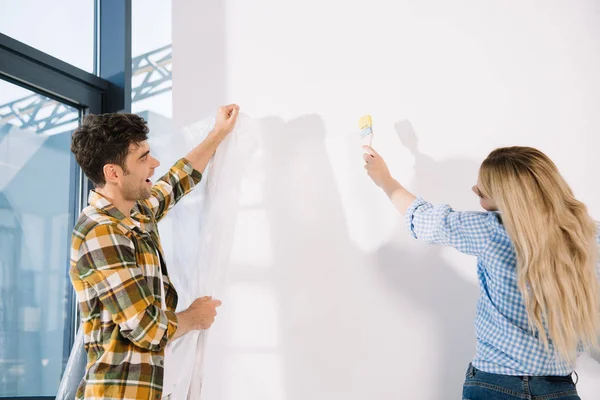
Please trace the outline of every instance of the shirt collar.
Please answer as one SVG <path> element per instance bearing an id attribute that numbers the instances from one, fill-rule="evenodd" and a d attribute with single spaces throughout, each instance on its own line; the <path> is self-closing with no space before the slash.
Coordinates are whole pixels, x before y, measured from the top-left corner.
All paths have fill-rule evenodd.
<path id="1" fill-rule="evenodd" d="M 130 230 L 141 229 L 134 223 L 133 219 L 134 219 L 143 223 L 149 223 L 151 219 L 139 212 L 137 202 L 132 210 L 131 214 L 128 218 L 104 196 L 94 190 L 91 190 L 89 196 L 89 203 L 90 205 L 99 209 L 116 219 Z"/>

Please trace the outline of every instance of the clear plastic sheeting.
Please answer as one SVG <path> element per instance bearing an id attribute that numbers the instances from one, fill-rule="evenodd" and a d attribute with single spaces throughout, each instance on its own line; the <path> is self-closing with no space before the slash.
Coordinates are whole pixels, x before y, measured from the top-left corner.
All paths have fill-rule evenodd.
<path id="1" fill-rule="evenodd" d="M 218 297 L 224 282 L 237 215 L 234 211 L 237 207 L 244 165 L 250 156 L 255 145 L 250 126 L 250 119 L 240 116 L 236 127 L 221 144 L 205 173 L 200 187 L 189 194 L 168 214 L 166 225 L 170 225 L 172 245 L 166 255 L 170 277 L 179 295 L 178 310 L 185 310 L 197 297 L 208 296 Z M 190 333 L 169 344 L 170 349 L 169 356 L 165 360 L 164 395 L 170 394 L 172 399 L 199 398 L 202 384 L 204 352 L 208 331 Z M 203 140 L 212 128 L 213 124 L 208 120 L 203 120 L 192 125 L 184 130 L 182 143 L 186 149 L 190 149 Z M 161 227 L 161 234 L 166 237 L 167 231 L 163 232 Z"/>
<path id="2" fill-rule="evenodd" d="M 56 400 L 74 400 L 79 385 L 85 373 L 85 369 L 87 361 L 87 354 L 84 347 L 84 339 L 83 331 L 80 326 L 77 333 L 62 379 L 60 383 L 56 397 Z"/>

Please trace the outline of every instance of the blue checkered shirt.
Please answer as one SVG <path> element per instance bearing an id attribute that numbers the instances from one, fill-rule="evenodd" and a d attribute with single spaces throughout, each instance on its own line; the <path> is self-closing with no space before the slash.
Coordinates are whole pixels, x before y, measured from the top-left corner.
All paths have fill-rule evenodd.
<path id="1" fill-rule="evenodd" d="M 447 205 L 433 205 L 418 197 L 411 205 L 406 213 L 406 224 L 413 236 L 429 243 L 451 246 L 464 253 L 477 256 L 477 271 L 480 289 L 475 322 L 477 342 L 476 353 L 472 363 L 474 367 L 486 372 L 508 375 L 528 375 L 532 376 L 555 375 L 567 375 L 572 372 L 572 368 L 551 352 L 547 352 L 541 341 L 531 331 L 524 302 L 517 285 L 515 250 L 497 212 L 457 212 Z M 600 229 L 596 240 L 600 243 Z"/>

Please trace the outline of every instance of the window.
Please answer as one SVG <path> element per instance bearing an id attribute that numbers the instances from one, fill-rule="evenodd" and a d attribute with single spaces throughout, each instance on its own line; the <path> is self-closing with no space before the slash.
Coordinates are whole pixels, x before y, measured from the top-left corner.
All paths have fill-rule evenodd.
<path id="1" fill-rule="evenodd" d="M 74 161 L 70 153 L 70 135 L 79 118 L 79 110 L 0 79 L 0 380 L 0 396 L 17 396 L 54 395 L 61 377 L 64 356 L 70 350 L 68 326 L 70 313 L 68 300 L 72 289 L 66 273 L 70 238 L 69 234 L 75 215 L 72 193 L 78 192 Z"/>
<path id="2" fill-rule="evenodd" d="M 132 5 L 132 53 L 133 57 L 132 70 L 132 111 L 141 115 L 149 124 L 151 131 L 151 139 L 153 130 L 168 132 L 172 130 L 171 120 L 172 114 L 172 47 L 171 24 L 171 1 L 159 0 L 133 0 Z"/>
<path id="3" fill-rule="evenodd" d="M 0 166 L 0 398 L 26 396 L 30 399 L 54 399 L 78 326 L 75 297 L 68 275 L 69 255 L 72 227 L 80 211 L 87 202 L 88 182 L 77 165 L 70 151 L 71 134 L 85 113 L 99 113 L 129 111 L 124 89 L 129 86 L 131 58 L 129 47 L 131 22 L 131 2 L 70 1 L 72 7 L 68 11 L 54 3 L 47 5 L 29 0 L 17 3 L 0 0 Z M 95 57 L 98 61 L 100 78 L 81 69 L 92 70 Z M 45 45 L 57 42 L 56 51 Z"/>
<path id="4" fill-rule="evenodd" d="M 91 73 L 94 69 L 94 0 L 67 0 L 51 1 L 29 0 L 0 0 L 0 32 L 17 40 L 86 71 Z"/>

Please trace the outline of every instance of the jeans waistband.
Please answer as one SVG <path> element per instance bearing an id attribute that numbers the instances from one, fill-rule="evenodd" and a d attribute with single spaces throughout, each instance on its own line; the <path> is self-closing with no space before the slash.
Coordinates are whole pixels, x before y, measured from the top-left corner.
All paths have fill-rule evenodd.
<path id="1" fill-rule="evenodd" d="M 526 375 L 506 375 L 518 378 L 529 381 L 533 378 L 555 378 L 559 376 L 554 375 L 538 376 Z M 488 372 L 482 371 L 476 368 L 469 362 L 469 367 L 467 373 L 470 376 L 475 376 L 477 372 L 482 372 L 490 374 L 494 374 Z M 573 381 L 576 385 L 578 381 L 578 376 L 575 370 L 573 373 L 565 376 L 561 376 L 559 377 L 569 378 L 569 376 L 571 380 L 574 373 L 576 380 Z"/>

